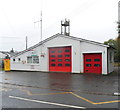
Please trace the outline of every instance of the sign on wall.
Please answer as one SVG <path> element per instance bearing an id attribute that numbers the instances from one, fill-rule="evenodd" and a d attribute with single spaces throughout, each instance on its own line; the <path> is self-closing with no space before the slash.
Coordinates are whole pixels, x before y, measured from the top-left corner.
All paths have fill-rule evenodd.
<path id="1" fill-rule="evenodd" d="M 34 50 L 28 50 L 28 56 L 37 56 L 37 52 Z"/>

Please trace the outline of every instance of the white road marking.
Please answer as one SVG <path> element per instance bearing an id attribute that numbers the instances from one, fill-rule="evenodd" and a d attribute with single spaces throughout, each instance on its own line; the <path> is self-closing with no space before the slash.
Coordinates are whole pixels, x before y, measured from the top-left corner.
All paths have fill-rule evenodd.
<path id="1" fill-rule="evenodd" d="M 69 105 L 57 103 L 44 101 L 36 100 L 25 98 L 13 96 L 9 96 L 9 98 L 17 99 L 22 100 L 34 102 L 41 103 L 49 104 L 54 105 L 67 107 L 76 108 L 87 109 L 84 107 L 76 106 L 72 105 Z"/>
<path id="2" fill-rule="evenodd" d="M 114 93 L 114 95 L 119 96 L 120 96 L 120 93 Z"/>

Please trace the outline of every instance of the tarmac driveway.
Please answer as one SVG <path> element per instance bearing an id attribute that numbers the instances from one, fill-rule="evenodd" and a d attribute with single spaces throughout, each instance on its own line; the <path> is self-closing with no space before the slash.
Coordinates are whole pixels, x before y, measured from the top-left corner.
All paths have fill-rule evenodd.
<path id="1" fill-rule="evenodd" d="M 62 73 L 51 73 L 33 72 L 22 72 L 12 71 L 10 72 L 3 72 L 2 75 L 2 82 L 5 83 L 9 83 L 19 85 L 21 85 L 35 87 L 49 88 L 58 90 L 73 91 L 78 90 L 82 92 L 86 92 L 106 94 L 113 94 L 114 92 L 118 92 L 118 78 L 117 74 L 113 75 L 112 74 L 110 75 L 105 76 L 97 74 L 80 74 Z"/>
<path id="2" fill-rule="evenodd" d="M 109 75 L 105 76 L 96 74 L 81 74 L 61 73 L 53 73 L 33 72 L 24 72 L 13 71 L 9 72 L 4 72 L 0 73 L 1 78 L 2 76 L 1 83 L 2 84 L 4 84 L 19 87 L 26 87 L 21 89 L 19 89 L 28 95 L 28 99 L 31 97 L 33 100 L 35 97 L 40 100 L 43 98 L 44 101 L 47 97 L 47 100 L 52 101 L 59 100 L 63 102 L 65 102 L 66 98 L 65 97 L 70 98 L 71 100 L 70 95 L 71 95 L 73 102 L 69 102 L 72 103 L 73 103 L 73 105 L 78 103 L 78 105 L 81 104 L 88 107 L 92 107 L 91 104 L 96 105 L 107 103 L 108 103 L 108 105 L 101 106 L 106 108 L 109 107 L 117 107 L 117 103 L 114 103 L 115 102 L 119 102 L 118 97 L 112 95 L 116 92 L 120 92 L 118 90 L 118 76 L 116 73 Z M 10 94 L 24 94 L 19 91 L 20 90 L 15 89 L 15 87 L 12 87 L 14 91 L 11 91 L 9 94 L 3 93 L 4 98 L 4 102 L 9 102 L 7 98 L 4 97 L 9 97 Z M 53 96 L 48 98 L 48 96 L 46 97 L 41 97 L 42 91 L 44 91 L 44 93 L 48 92 L 50 92 L 46 94 L 63 94 L 61 98 L 56 98 L 60 95 Z M 82 101 L 81 102 L 77 101 L 78 99 Z M 91 103 L 89 104 L 84 103 L 84 101 L 88 103 Z M 109 103 L 113 103 L 113 104 L 114 105 L 110 105 Z M 24 97 L 24 95 L 19 95 L 22 97 Z M 100 106 L 93 106 L 96 107 L 102 107 Z M 73 98 L 74 95 L 77 98 Z M 91 99 L 93 101 L 91 101 L 87 99 Z M 7 88 L 7 86 L 5 87 L 4 85 L 4 88 Z M 10 96 L 12 97 L 10 98 L 16 98 L 14 97 Z M 41 105 L 43 108 L 45 107 Z M 4 90 L 5 92 L 5 89 L 1 89 Z M 17 105 L 20 105 L 20 101 L 19 104 Z M 38 93 L 39 91 L 39 94 L 36 93 Z"/>

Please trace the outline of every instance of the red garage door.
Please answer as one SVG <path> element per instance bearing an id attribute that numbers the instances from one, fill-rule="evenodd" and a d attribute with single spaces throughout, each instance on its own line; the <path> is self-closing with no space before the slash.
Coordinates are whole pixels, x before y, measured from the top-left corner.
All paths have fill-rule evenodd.
<path id="1" fill-rule="evenodd" d="M 67 72 L 71 72 L 71 47 L 70 46 L 68 47 L 59 47 L 49 48 L 49 71 L 54 71 Z"/>
<path id="2" fill-rule="evenodd" d="M 102 54 L 98 53 L 93 53 L 89 54 L 84 54 L 84 73 L 96 73 L 101 74 L 102 72 Z"/>

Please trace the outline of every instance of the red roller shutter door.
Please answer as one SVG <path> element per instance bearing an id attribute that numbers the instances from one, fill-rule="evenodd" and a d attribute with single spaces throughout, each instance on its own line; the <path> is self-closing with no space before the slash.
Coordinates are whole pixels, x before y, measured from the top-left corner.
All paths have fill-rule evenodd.
<path id="1" fill-rule="evenodd" d="M 84 54 L 84 73 L 96 73 L 101 74 L 102 72 L 102 54 L 100 53 L 93 53 L 89 54 Z"/>
<path id="2" fill-rule="evenodd" d="M 71 72 L 71 47 L 70 46 L 68 47 L 59 47 L 49 48 L 49 71 L 53 71 L 66 72 Z"/>

